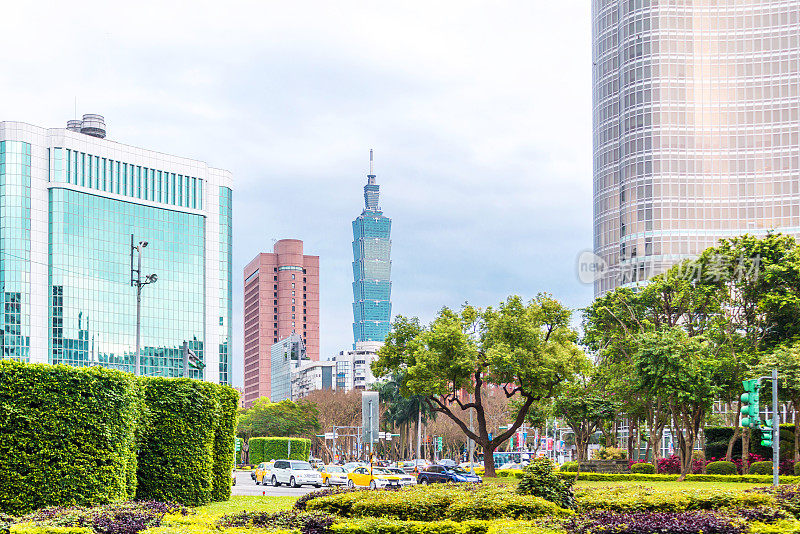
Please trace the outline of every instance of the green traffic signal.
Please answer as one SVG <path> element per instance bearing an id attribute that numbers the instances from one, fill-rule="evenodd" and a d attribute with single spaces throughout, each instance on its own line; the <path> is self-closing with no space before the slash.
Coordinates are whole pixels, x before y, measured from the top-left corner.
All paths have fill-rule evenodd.
<path id="1" fill-rule="evenodd" d="M 741 412 L 741 426 L 755 428 L 759 427 L 759 414 L 760 410 L 759 405 L 759 395 L 760 383 L 758 379 L 752 379 L 741 382 L 745 391 L 740 398 L 742 403 Z"/>

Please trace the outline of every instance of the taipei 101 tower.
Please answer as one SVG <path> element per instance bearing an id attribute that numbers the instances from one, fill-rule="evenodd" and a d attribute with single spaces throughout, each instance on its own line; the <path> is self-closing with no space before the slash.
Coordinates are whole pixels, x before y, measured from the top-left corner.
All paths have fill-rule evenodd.
<path id="1" fill-rule="evenodd" d="M 353 285 L 354 301 L 353 305 L 354 321 L 353 325 L 354 345 L 363 342 L 383 342 L 390 330 L 391 306 L 391 256 L 391 219 L 384 216 L 379 205 L 379 186 L 376 181 L 373 164 L 373 151 L 370 149 L 370 169 L 364 189 L 365 206 L 360 216 L 353 221 L 353 268 L 354 280 Z"/>

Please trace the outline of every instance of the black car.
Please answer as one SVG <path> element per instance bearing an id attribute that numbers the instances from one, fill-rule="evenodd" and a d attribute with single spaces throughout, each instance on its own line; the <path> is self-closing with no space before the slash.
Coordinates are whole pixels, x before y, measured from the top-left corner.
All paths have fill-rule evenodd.
<path id="1" fill-rule="evenodd" d="M 425 469 L 419 473 L 417 479 L 418 483 L 423 485 L 431 483 L 464 482 L 480 483 L 483 480 L 478 476 L 473 474 L 459 467 L 447 467 L 440 465 L 434 465 Z"/>

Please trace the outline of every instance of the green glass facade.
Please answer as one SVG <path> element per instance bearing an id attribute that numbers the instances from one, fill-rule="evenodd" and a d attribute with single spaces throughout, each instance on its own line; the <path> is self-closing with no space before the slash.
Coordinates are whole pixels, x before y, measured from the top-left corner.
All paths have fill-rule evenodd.
<path id="1" fill-rule="evenodd" d="M 188 369 L 190 377 L 228 384 L 232 383 L 232 177 L 230 172 L 193 160 L 118 143 L 71 129 L 39 127 L 25 123 L 0 121 L 0 359 L 79 366 L 103 366 L 133 372 L 136 349 L 136 287 L 132 279 L 138 253 L 131 254 L 131 241 L 149 243 L 142 250 L 141 279 L 155 273 L 158 279 L 141 287 L 141 374 L 171 377 L 184 376 L 182 349 L 184 341 L 206 365 L 202 370 Z"/>
<path id="2" fill-rule="evenodd" d="M 354 317 L 353 330 L 355 344 L 366 341 L 374 341 L 383 342 L 390 331 L 391 307 L 391 220 L 385 216 L 378 205 L 379 197 L 379 187 L 375 180 L 375 175 L 370 174 L 364 190 L 365 208 L 360 216 L 353 221 L 353 288 L 354 299 L 353 308 Z"/>
<path id="3" fill-rule="evenodd" d="M 0 357 L 14 360 L 29 361 L 30 333 L 30 242 L 31 220 L 31 144 L 17 141 L 2 141 L 0 145 L 0 310 Z"/>
<path id="4" fill-rule="evenodd" d="M 185 340 L 200 358 L 204 359 L 205 262 L 204 247 L 205 218 L 198 215 L 138 204 L 67 189 L 53 188 L 49 190 L 49 212 L 50 364 L 62 363 L 75 366 L 99 365 L 132 371 L 135 348 L 135 291 L 130 282 L 130 251 L 131 233 L 137 241 L 149 241 L 142 255 L 142 275 L 157 273 L 158 282 L 143 287 L 141 321 L 141 368 L 144 375 L 183 376 L 181 346 Z M 203 378 L 203 371 L 191 370 L 190 377 Z"/>
<path id="5" fill-rule="evenodd" d="M 232 385 L 231 364 L 232 298 L 232 190 L 227 187 L 219 186 L 219 231 L 220 235 L 219 244 L 219 304 L 220 316 L 219 321 L 220 329 L 219 358 L 219 383 Z"/>

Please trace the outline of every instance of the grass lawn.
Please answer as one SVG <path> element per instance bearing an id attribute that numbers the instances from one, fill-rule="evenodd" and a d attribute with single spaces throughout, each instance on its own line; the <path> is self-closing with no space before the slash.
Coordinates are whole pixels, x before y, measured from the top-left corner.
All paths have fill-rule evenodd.
<path id="1" fill-rule="evenodd" d="M 291 496 L 232 496 L 229 501 L 212 503 L 208 505 L 196 508 L 197 512 L 203 514 L 216 517 L 237 512 L 244 510 L 251 511 L 263 511 L 272 512 L 290 509 L 298 498 Z"/>

